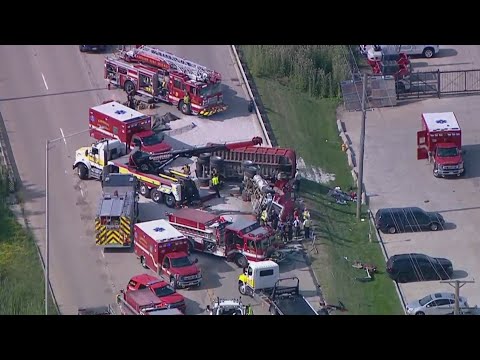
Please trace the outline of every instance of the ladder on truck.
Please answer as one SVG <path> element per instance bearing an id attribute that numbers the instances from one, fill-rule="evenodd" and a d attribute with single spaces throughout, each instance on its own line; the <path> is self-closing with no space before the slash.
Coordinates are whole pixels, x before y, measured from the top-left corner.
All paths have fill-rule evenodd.
<path id="1" fill-rule="evenodd" d="M 175 55 L 166 51 L 144 45 L 140 45 L 140 46 L 127 52 L 127 55 L 139 61 L 139 56 L 152 59 L 153 61 L 164 62 L 172 69 L 183 73 L 189 76 L 192 80 L 204 82 L 216 82 L 221 80 L 221 75 L 217 72 L 206 67 Z"/>

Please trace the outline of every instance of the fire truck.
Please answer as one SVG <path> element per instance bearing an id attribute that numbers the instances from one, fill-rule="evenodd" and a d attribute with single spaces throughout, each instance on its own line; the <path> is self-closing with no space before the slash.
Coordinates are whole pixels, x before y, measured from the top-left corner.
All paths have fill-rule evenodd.
<path id="1" fill-rule="evenodd" d="M 193 286 L 200 286 L 202 279 L 201 271 L 197 265 L 198 259 L 191 261 L 188 256 L 188 241 L 185 236 L 171 225 L 164 219 L 140 223 L 135 225 L 134 251 L 144 268 L 148 268 L 167 279 L 173 289 L 180 288 L 185 288 Z"/>
<path id="2" fill-rule="evenodd" d="M 187 237 L 189 241 L 189 251 L 198 251 L 226 258 L 228 260 L 233 260 L 239 267 L 243 268 L 247 266 L 249 261 L 264 261 L 269 252 L 273 252 L 275 241 L 275 232 L 269 227 L 262 226 L 255 220 L 248 220 L 240 219 L 234 222 L 225 220 L 224 217 L 196 209 L 184 208 L 168 215 L 168 219 L 169 223 Z"/>
<path id="3" fill-rule="evenodd" d="M 433 175 L 436 177 L 457 176 L 461 176 L 465 174 L 465 169 L 462 148 L 462 134 L 460 126 L 453 111 L 443 113 L 423 113 L 421 117 L 422 125 L 422 130 L 417 132 L 417 160 L 426 159 L 433 160 Z"/>
<path id="4" fill-rule="evenodd" d="M 274 147 L 248 146 L 246 147 L 238 148 L 231 150 L 219 150 L 215 151 L 211 154 L 202 154 L 197 161 L 197 173 L 199 177 L 206 177 L 210 172 L 211 167 L 216 167 L 219 172 L 225 179 L 242 180 L 246 168 L 255 168 L 256 173 L 266 178 L 276 178 L 280 173 L 282 178 L 294 178 L 296 171 L 296 154 L 294 149 Z"/>
<path id="5" fill-rule="evenodd" d="M 164 142 L 164 134 L 152 131 L 152 121 L 151 116 L 146 115 L 114 101 L 109 101 L 100 105 L 89 108 L 89 120 L 90 136 L 97 140 L 110 139 L 117 139 L 126 145 L 126 154 L 134 147 L 139 145 L 143 152 L 153 153 L 157 153 L 171 150 L 171 146 Z"/>
<path id="6" fill-rule="evenodd" d="M 137 219 L 139 213 L 138 202 L 138 196 L 136 193 L 136 179 L 133 175 L 110 174 L 102 181 L 102 196 L 99 201 L 95 219 L 95 237 L 96 245 L 105 248 L 116 248 L 131 247 L 133 240 L 133 227 Z"/>
<path id="7" fill-rule="evenodd" d="M 203 147 L 194 147 L 190 149 L 175 150 L 154 155 L 145 153 L 136 148 L 126 157 L 125 148 L 119 140 L 102 140 L 89 147 L 83 147 L 77 150 L 73 167 L 81 179 L 100 179 L 105 169 L 109 173 L 131 174 L 137 178 L 139 183 L 139 191 L 142 196 L 151 197 L 153 201 L 160 203 L 165 202 L 166 206 L 173 207 L 186 203 L 191 203 L 201 201 L 200 194 L 194 181 L 190 176 L 174 170 L 166 170 L 165 167 L 173 162 L 176 158 L 197 156 L 203 153 L 224 149 L 230 150 L 239 147 L 261 145 L 262 141 L 261 137 L 255 137 L 250 141 L 219 144 L 213 144 Z M 211 197 L 214 193 L 207 195 Z"/>
<path id="8" fill-rule="evenodd" d="M 177 106 L 182 113 L 189 115 L 209 116 L 226 110 L 227 106 L 223 102 L 223 95 L 221 89 L 221 78 L 220 74 L 203 66 L 165 51 L 145 45 L 141 45 L 129 51 L 120 51 L 117 56 L 105 58 L 105 72 L 104 76 L 112 85 L 122 88 L 129 94 L 137 94 L 148 97 L 154 102 L 165 102 Z M 190 104 L 184 103 L 184 97 L 187 93 L 190 99 Z"/>

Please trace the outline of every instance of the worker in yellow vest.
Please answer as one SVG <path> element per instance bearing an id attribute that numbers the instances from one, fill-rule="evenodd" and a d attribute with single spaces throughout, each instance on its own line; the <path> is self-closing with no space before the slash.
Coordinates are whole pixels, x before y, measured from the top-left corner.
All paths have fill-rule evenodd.
<path id="1" fill-rule="evenodd" d="M 219 177 L 218 173 L 215 172 L 212 176 L 211 180 L 212 186 L 214 189 L 218 198 L 221 198 L 221 196 L 219 192 L 219 183 L 220 185 Z"/>
<path id="2" fill-rule="evenodd" d="M 261 219 L 262 225 L 266 226 L 267 225 L 268 215 L 267 211 L 268 210 L 264 209 L 261 214 Z"/>

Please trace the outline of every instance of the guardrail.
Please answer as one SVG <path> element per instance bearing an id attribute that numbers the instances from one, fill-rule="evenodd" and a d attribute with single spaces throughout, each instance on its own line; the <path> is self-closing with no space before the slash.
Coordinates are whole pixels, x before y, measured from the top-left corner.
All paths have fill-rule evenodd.
<path id="1" fill-rule="evenodd" d="M 254 104 L 254 108 L 260 125 L 262 129 L 266 141 L 269 146 L 277 146 L 277 144 L 271 128 L 270 124 L 266 115 L 262 115 L 260 110 L 258 104 L 262 104 L 259 95 L 255 96 L 252 87 L 256 88 L 252 77 L 247 75 L 245 66 L 242 62 L 238 52 L 235 45 L 231 45 L 231 49 L 233 54 L 234 59 L 241 74 L 244 83 L 251 100 L 253 100 Z M 254 92 L 258 95 L 258 90 Z"/>

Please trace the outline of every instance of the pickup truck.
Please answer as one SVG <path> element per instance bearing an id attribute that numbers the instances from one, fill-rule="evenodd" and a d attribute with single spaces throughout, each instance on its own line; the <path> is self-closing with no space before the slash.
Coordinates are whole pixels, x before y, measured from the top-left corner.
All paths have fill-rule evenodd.
<path id="1" fill-rule="evenodd" d="M 304 297 L 300 294 L 299 287 L 300 280 L 296 277 L 284 278 L 277 281 L 270 295 L 263 299 L 269 304 L 269 311 L 271 315 L 319 315 L 318 313 Z M 296 281 L 296 286 L 280 286 L 280 283 L 286 281 Z"/>

